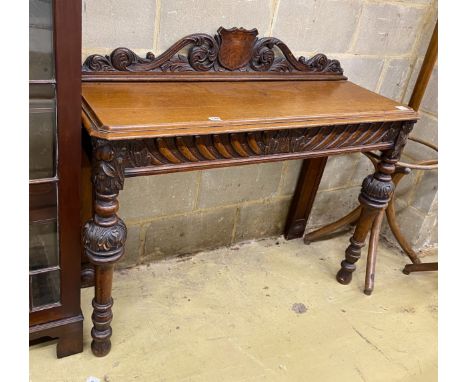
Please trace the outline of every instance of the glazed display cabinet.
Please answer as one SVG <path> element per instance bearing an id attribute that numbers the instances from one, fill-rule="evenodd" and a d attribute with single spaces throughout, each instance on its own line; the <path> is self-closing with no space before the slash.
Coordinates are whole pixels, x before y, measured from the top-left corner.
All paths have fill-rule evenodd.
<path id="1" fill-rule="evenodd" d="M 62 357 L 82 351 L 83 345 L 82 325 L 83 321 L 80 306 L 80 145 L 81 138 L 80 111 L 81 13 L 81 0 L 29 0 L 29 308 L 30 342 L 57 337 L 57 356 Z"/>

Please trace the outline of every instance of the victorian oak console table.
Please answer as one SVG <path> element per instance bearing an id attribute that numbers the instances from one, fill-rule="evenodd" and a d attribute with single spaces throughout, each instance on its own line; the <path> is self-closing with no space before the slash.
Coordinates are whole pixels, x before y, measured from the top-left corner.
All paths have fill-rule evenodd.
<path id="1" fill-rule="evenodd" d="M 195 34 L 184 37 L 157 58 L 150 52 L 143 59 L 127 48 L 117 48 L 109 56 L 93 55 L 87 58 L 83 66 L 82 81 L 82 121 L 91 141 L 93 197 L 93 217 L 84 225 L 82 233 L 84 251 L 95 268 L 95 297 L 93 301 L 92 352 L 98 356 L 105 356 L 110 350 L 111 326 L 113 301 L 111 293 L 114 264 L 123 256 L 126 237 L 126 224 L 117 216 L 119 191 L 123 189 L 125 177 L 150 175 L 283 160 L 320 157 L 353 152 L 381 151 L 380 161 L 374 174 L 365 178 L 359 198 L 362 206 L 362 213 L 336 279 L 344 284 L 349 283 L 368 232 L 380 210 L 386 207 L 394 188 L 391 177 L 407 137 L 418 117 L 413 110 L 347 81 L 339 62 L 318 54 L 309 59 L 295 57 L 283 42 L 275 38 L 257 38 L 257 29 L 220 28 L 214 37 L 206 34 Z"/>

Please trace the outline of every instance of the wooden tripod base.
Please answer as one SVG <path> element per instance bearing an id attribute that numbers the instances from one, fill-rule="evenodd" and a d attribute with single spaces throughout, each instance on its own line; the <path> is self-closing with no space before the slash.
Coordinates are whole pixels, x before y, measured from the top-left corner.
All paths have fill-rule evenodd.
<path id="1" fill-rule="evenodd" d="M 371 226 L 366 271 L 364 294 L 371 295 L 374 288 L 375 270 L 378 244 L 382 221 L 385 213 L 387 221 L 394 236 L 402 249 L 410 259 L 412 263 L 406 266 L 403 272 L 407 274 L 414 272 L 428 270 L 437 270 L 437 263 L 434 268 L 433 263 L 425 264 L 421 264 L 419 257 L 401 231 L 397 223 L 395 209 L 393 194 L 386 207 L 378 212 L 378 214 L 374 219 Z M 336 221 L 309 233 L 304 236 L 304 243 L 308 244 L 326 237 L 347 226 L 357 224 L 360 218 L 363 206 L 361 205 L 340 219 Z M 426 161 L 416 165 L 411 165 L 404 163 L 397 163 L 395 171 L 392 175 L 392 181 L 396 188 L 402 178 L 410 172 L 410 167 L 423 170 L 437 168 L 433 161 Z M 351 280 L 350 274 L 344 274 L 343 267 L 337 276 L 337 281 L 343 284 L 348 284 Z M 370 153 L 364 153 L 372 162 L 377 171 L 378 161 L 378 157 Z M 364 242 L 359 244 L 363 246 Z"/>
<path id="2" fill-rule="evenodd" d="M 431 263 L 411 264 L 407 264 L 404 268 L 402 272 L 407 275 L 408 275 L 413 272 L 432 271 L 438 271 L 438 263 L 436 262 L 431 262 Z"/>

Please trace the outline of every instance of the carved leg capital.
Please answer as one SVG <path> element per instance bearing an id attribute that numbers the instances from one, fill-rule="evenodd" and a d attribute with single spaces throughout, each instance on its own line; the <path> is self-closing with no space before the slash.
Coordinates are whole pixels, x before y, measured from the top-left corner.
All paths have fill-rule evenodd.
<path id="1" fill-rule="evenodd" d="M 109 225 L 101 225 L 94 220 L 89 220 L 83 228 L 83 243 L 86 255 L 92 263 L 99 266 L 109 264 L 113 264 L 119 260 L 124 254 L 124 245 L 127 235 L 127 230 L 125 224 L 120 218 L 116 218 L 115 224 Z"/>
<path id="2" fill-rule="evenodd" d="M 82 233 L 83 244 L 85 252 L 91 263 L 95 265 L 95 297 L 92 302 L 93 310 L 92 318 L 93 326 L 91 333 L 93 338 L 92 351 L 97 356 L 104 356 L 109 353 L 111 346 L 110 338 L 112 334 L 111 328 L 113 299 L 111 295 L 114 264 L 123 256 L 127 232 L 124 222 L 117 216 L 118 206 L 118 192 L 123 188 L 124 178 L 124 153 L 118 144 L 96 138 L 93 142 L 93 156 L 92 175 L 94 194 L 94 201 L 93 205 L 94 213 L 93 218 L 84 225 Z"/>

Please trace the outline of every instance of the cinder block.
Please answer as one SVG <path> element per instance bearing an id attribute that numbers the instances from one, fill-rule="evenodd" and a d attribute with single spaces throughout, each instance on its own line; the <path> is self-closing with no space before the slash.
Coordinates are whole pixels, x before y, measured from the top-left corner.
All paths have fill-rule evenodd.
<path id="1" fill-rule="evenodd" d="M 421 118 L 414 126 L 411 136 L 416 137 L 433 144 L 437 145 L 438 139 L 438 119 L 421 111 Z M 438 156 L 436 151 L 424 145 L 408 140 L 408 142 L 404 149 L 404 153 L 414 161 L 437 159 Z"/>
<path id="2" fill-rule="evenodd" d="M 418 137 L 434 144 L 437 144 L 438 140 L 438 121 L 437 117 L 421 112 L 420 115 L 421 117 L 419 121 L 415 124 L 411 135 L 415 137 Z"/>
<path id="3" fill-rule="evenodd" d="M 423 175 L 418 183 L 415 187 L 412 199 L 411 205 L 416 208 L 424 214 L 428 214 L 434 202 L 437 197 L 438 187 L 438 170 L 433 170 L 431 171 L 425 171 Z"/>
<path id="4" fill-rule="evenodd" d="M 408 83 L 403 99 L 403 103 L 408 104 L 412 94 L 416 81 L 422 66 L 423 58 L 418 58 L 411 66 L 411 71 L 409 81 L 408 79 Z"/>
<path id="5" fill-rule="evenodd" d="M 399 182 L 395 190 L 395 195 L 397 199 L 398 199 L 400 203 L 409 204 L 411 198 L 413 194 L 413 190 L 418 180 L 421 175 L 419 171 L 411 171 L 408 175 L 404 175 L 402 179 Z M 400 160 L 409 164 L 415 161 L 411 158 L 410 158 L 403 154 Z"/>
<path id="6" fill-rule="evenodd" d="M 384 96 L 392 99 L 398 102 L 400 102 L 403 96 L 408 80 L 411 71 L 410 60 L 408 59 L 390 59 L 387 68 L 385 72 L 385 76 L 379 90 L 379 93 Z"/>
<path id="7" fill-rule="evenodd" d="M 341 187 L 345 186 L 349 184 L 353 178 L 354 172 L 359 156 L 359 154 L 347 154 L 349 155 L 330 156 L 328 159 L 321 182 L 319 188 L 320 191 Z"/>
<path id="8" fill-rule="evenodd" d="M 438 17 L 438 7 L 437 0 L 434 0 L 433 4 L 428 12 L 429 13 L 426 20 L 426 23 L 424 24 L 419 43 L 418 52 L 419 56 L 422 57 L 425 55 L 430 42 L 431 37 Z"/>
<path id="9" fill-rule="evenodd" d="M 307 226 L 306 231 L 331 223 L 346 215 L 359 205 L 358 198 L 360 187 L 351 187 L 347 188 L 318 192 L 311 213 Z"/>
<path id="10" fill-rule="evenodd" d="M 258 200 L 273 196 L 277 192 L 281 177 L 282 162 L 270 163 L 208 170 L 202 172 L 198 208 L 209 208 L 218 206 L 234 204 L 247 201 Z"/>
<path id="11" fill-rule="evenodd" d="M 284 162 L 283 177 L 279 190 L 279 195 L 292 195 L 295 190 L 299 176 L 303 160 L 291 160 Z"/>
<path id="12" fill-rule="evenodd" d="M 418 237 L 414 245 L 415 249 L 418 251 L 428 248 L 436 246 L 438 243 L 438 219 L 437 215 L 430 215 L 425 218 L 421 226 L 420 232 Z"/>
<path id="13" fill-rule="evenodd" d="M 349 80 L 372 91 L 376 91 L 377 86 L 382 70 L 384 62 L 383 58 L 371 58 L 356 56 L 340 58 L 339 60 L 346 76 L 347 76 Z"/>
<path id="14" fill-rule="evenodd" d="M 425 9 L 423 8 L 408 7 L 403 4 L 367 3 L 364 6 L 359 24 L 360 28 L 353 51 L 360 54 L 377 54 L 386 55 L 409 54 L 418 35 L 421 31 L 424 19 Z"/>
<path id="15" fill-rule="evenodd" d="M 125 251 L 124 255 L 120 261 L 118 262 L 116 267 L 119 269 L 128 268 L 132 267 L 138 264 L 140 259 L 141 240 L 140 239 L 140 225 L 135 225 L 127 224 L 127 238 L 125 246 Z"/>
<path id="16" fill-rule="evenodd" d="M 412 247 L 417 252 L 423 250 L 429 247 L 433 247 L 437 245 L 437 213 L 425 215 L 412 206 L 408 206 L 397 200 L 396 205 L 396 217 L 397 223 L 401 231 Z M 385 239 L 398 246 L 398 244 L 391 231 L 385 218 L 382 227 L 382 235 Z"/>
<path id="17" fill-rule="evenodd" d="M 153 41 L 155 26 L 155 16 L 157 1 L 153 0 L 139 0 L 136 5 L 134 0 L 101 0 L 97 1 L 93 0 L 84 0 L 82 9 L 83 27 L 83 48 L 115 48 L 123 46 L 133 49 L 137 48 L 151 50 L 153 46 Z"/>
<path id="18" fill-rule="evenodd" d="M 240 207 L 240 212 L 236 228 L 235 237 L 234 241 L 237 242 L 253 239 L 257 239 L 281 235 L 283 231 L 291 200 L 289 197 L 285 199 L 275 199 L 263 202 L 244 205 Z"/>
<path id="19" fill-rule="evenodd" d="M 153 261 L 185 254 L 194 253 L 203 250 L 211 249 L 223 246 L 230 245 L 235 221 L 237 207 L 231 207 L 227 208 L 220 208 L 212 211 L 196 212 L 188 214 L 164 218 L 153 221 L 148 227 L 145 240 L 144 253 L 141 260 L 145 262 Z"/>
<path id="20" fill-rule="evenodd" d="M 415 208 L 408 206 L 403 202 L 396 200 L 395 206 L 396 212 L 396 220 L 399 227 L 404 236 L 413 247 L 419 239 L 420 231 L 424 221 L 424 215 L 418 212 Z M 385 218 L 382 225 L 381 235 L 390 242 L 398 246 L 398 244 L 391 231 Z"/>
<path id="21" fill-rule="evenodd" d="M 289 46 L 292 50 L 304 52 L 339 53 L 347 50 L 352 39 L 358 20 L 359 11 L 361 6 L 361 1 L 325 0 L 318 0 L 314 1 L 306 0 L 280 0 L 278 13 L 272 34 L 279 38 Z"/>
<path id="22" fill-rule="evenodd" d="M 375 169 L 372 163 L 365 155 L 361 154 L 353 154 L 358 156 L 357 160 L 357 164 L 352 177 L 350 185 L 355 186 L 361 186 L 362 183 L 365 177 L 375 172 Z"/>
<path id="23" fill-rule="evenodd" d="M 421 105 L 421 109 L 435 115 L 439 114 L 438 113 L 438 65 L 435 65 L 429 82 L 423 97 Z"/>
<path id="24" fill-rule="evenodd" d="M 195 204 L 195 200 L 198 184 L 198 172 L 187 172 L 185 173 L 180 173 L 159 175 L 131 178 L 125 180 L 124 190 L 120 193 L 119 199 L 120 205 L 119 215 L 125 220 L 137 221 L 142 220 L 146 220 L 163 216 L 186 212 L 193 210 Z"/>
<path id="25" fill-rule="evenodd" d="M 205 0 L 197 1 L 175 0 L 161 0 L 161 12 L 159 32 L 159 51 L 164 50 L 181 38 L 189 34 L 196 33 L 206 33 L 212 35 L 216 33 L 217 29 L 221 26 L 226 28 L 237 27 L 243 27 L 247 29 L 257 28 L 259 32 L 259 37 L 265 36 L 268 32 L 273 11 L 271 7 L 271 1 L 267 0 L 237 0 L 227 1 Z"/>

